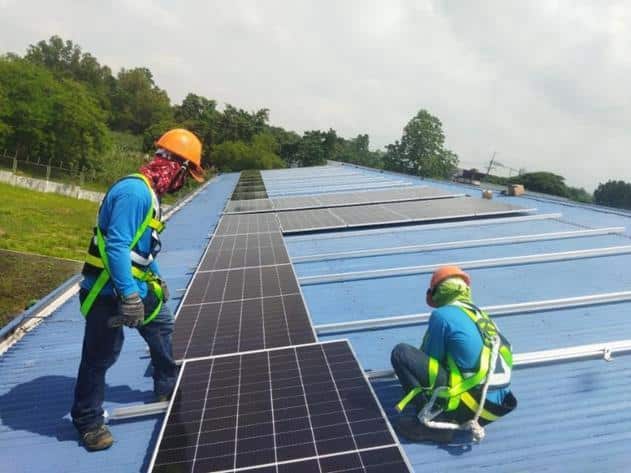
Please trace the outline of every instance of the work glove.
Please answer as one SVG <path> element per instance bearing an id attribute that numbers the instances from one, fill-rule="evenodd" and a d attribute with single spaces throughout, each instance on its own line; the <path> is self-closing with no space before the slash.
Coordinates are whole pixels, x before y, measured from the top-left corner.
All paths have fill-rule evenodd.
<path id="1" fill-rule="evenodd" d="M 137 327 L 142 324 L 145 314 L 144 304 L 138 293 L 133 293 L 128 296 L 120 298 L 118 305 L 118 315 L 110 319 L 109 323 L 110 327 L 119 327 L 123 325 L 130 327 Z"/>
<path id="2" fill-rule="evenodd" d="M 170 299 L 170 295 L 166 281 L 162 279 L 160 279 L 160 284 L 162 291 L 163 296 L 162 297 L 162 302 L 166 302 Z"/>

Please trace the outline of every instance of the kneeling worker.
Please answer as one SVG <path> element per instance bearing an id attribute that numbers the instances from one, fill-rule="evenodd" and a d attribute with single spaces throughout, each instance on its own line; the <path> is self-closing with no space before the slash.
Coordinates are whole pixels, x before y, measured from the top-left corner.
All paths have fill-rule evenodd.
<path id="1" fill-rule="evenodd" d="M 456 266 L 444 266 L 434 272 L 427 294 L 427 304 L 436 308 L 431 314 L 420 350 L 410 345 L 402 343 L 394 347 L 391 356 L 391 362 L 406 395 L 396 407 L 401 412 L 409 402 L 417 409 L 417 415 L 401 418 L 397 428 L 399 434 L 412 441 L 450 442 L 456 429 L 470 429 L 479 440 L 485 434 L 481 427 L 512 411 L 518 403 L 510 390 L 512 359 L 510 344 L 500 333 L 488 315 L 472 303 L 469 275 Z"/>
<path id="2" fill-rule="evenodd" d="M 188 174 L 202 182 L 201 143 L 193 133 L 183 129 L 176 129 L 166 132 L 156 143 L 158 148 L 153 159 L 141 168 L 139 173 L 122 178 L 111 186 L 103 199 L 98 212 L 97 221 L 84 266 L 80 293 L 81 311 L 86 320 L 82 352 L 71 415 L 83 443 L 88 450 L 101 450 L 111 446 L 114 439 L 104 423 L 102 404 L 104 397 L 106 371 L 114 364 L 120 353 L 124 339 L 123 326 L 136 328 L 149 346 L 153 371 L 154 390 L 157 401 L 168 400 L 175 385 L 176 369 L 170 341 L 173 330 L 173 315 L 164 303 L 168 298 L 168 292 L 155 260 L 161 246 L 158 234 L 163 230 L 159 198 L 166 193 L 175 192 L 182 187 Z"/>

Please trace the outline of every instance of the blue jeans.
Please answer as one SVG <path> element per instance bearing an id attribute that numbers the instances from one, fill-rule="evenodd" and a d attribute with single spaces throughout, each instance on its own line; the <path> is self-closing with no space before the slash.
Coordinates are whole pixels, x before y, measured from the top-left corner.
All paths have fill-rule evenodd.
<path id="1" fill-rule="evenodd" d="M 429 386 L 429 377 L 428 373 L 429 357 L 422 351 L 406 343 L 398 343 L 391 352 L 391 363 L 403 388 L 404 394 L 419 386 Z M 443 386 L 448 384 L 448 374 L 441 365 L 435 383 L 436 386 Z M 422 394 L 413 399 L 413 403 L 419 410 L 425 402 L 425 398 Z"/>
<path id="2" fill-rule="evenodd" d="M 107 323 L 109 318 L 117 314 L 117 301 L 113 297 L 103 296 L 97 298 L 86 319 L 81 361 L 75 388 L 74 402 L 71 412 L 73 423 L 80 433 L 84 433 L 102 425 L 104 421 L 102 405 L 104 398 L 106 372 L 117 360 L 123 345 L 124 335 L 124 327 L 110 328 Z M 162 309 L 153 321 L 137 329 L 149 347 L 153 371 L 154 389 L 156 396 L 168 395 L 172 393 L 176 380 L 177 366 L 173 359 L 171 341 L 174 323 L 171 311 L 163 304 Z M 88 291 L 81 289 L 80 300 L 83 300 Z M 146 307 L 156 302 L 152 293 L 153 301 L 145 300 Z"/>
<path id="3" fill-rule="evenodd" d="M 391 362 L 403 389 L 404 395 L 419 386 L 429 386 L 429 377 L 428 372 L 429 356 L 422 351 L 408 344 L 400 343 L 394 347 L 391 353 Z M 487 399 L 485 403 L 485 409 L 500 417 L 512 411 L 517 405 L 517 401 L 512 393 L 508 392 L 501 405 L 494 403 Z M 467 408 L 464 403 L 460 403 L 456 410 L 440 414 L 435 420 L 464 422 L 473 418 L 474 413 Z M 440 365 L 434 386 L 447 386 L 449 379 L 448 372 Z M 422 393 L 413 398 L 411 402 L 418 412 L 430 398 Z M 480 391 L 477 387 L 469 392 L 480 402 Z M 489 424 L 487 420 L 481 418 L 479 421 L 481 425 Z M 438 406 L 443 405 L 443 400 L 438 400 Z"/>

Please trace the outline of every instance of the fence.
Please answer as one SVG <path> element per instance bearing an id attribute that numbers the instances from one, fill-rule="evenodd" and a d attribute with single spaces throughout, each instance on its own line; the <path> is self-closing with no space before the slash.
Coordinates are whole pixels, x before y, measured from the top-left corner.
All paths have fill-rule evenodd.
<path id="1" fill-rule="evenodd" d="M 44 162 L 31 160 L 28 157 L 24 159 L 18 159 L 16 155 L 12 156 L 5 149 L 0 156 L 0 169 L 8 170 L 17 175 L 21 175 L 68 184 L 83 186 L 87 183 L 96 183 L 96 170 L 91 170 L 81 169 L 71 166 L 64 167 L 63 163 L 59 162 L 57 167 L 53 161 Z"/>

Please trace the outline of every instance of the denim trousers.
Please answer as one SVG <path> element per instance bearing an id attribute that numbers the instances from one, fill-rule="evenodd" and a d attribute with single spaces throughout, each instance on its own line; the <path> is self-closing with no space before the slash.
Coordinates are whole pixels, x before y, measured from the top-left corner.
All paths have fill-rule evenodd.
<path id="1" fill-rule="evenodd" d="M 424 352 L 408 344 L 400 343 L 393 348 L 391 355 L 391 363 L 403 388 L 404 395 L 419 386 L 429 386 L 428 366 L 430 358 Z M 517 405 L 517 399 L 509 392 L 501 406 L 488 400 L 485 403 L 485 409 L 500 417 L 512 411 Z M 441 414 L 434 420 L 464 422 L 473 418 L 474 413 L 466 407 L 464 403 L 460 403 L 456 410 Z M 440 365 L 434 386 L 447 386 L 449 378 L 448 371 Z M 422 392 L 414 398 L 411 402 L 417 411 L 421 410 L 430 397 Z M 480 390 L 476 388 L 470 391 L 476 400 L 480 401 Z M 480 425 L 485 425 L 489 423 L 486 419 L 479 418 Z M 438 408 L 445 403 L 441 400 L 437 400 Z"/>
<path id="2" fill-rule="evenodd" d="M 104 422 L 102 405 L 104 398 L 106 372 L 117 360 L 122 348 L 124 339 L 124 327 L 110 328 L 107 319 L 118 314 L 118 306 L 116 298 L 103 296 L 96 299 L 86 319 L 81 359 L 75 388 L 74 401 L 71 411 L 72 421 L 81 434 L 101 426 Z M 171 395 L 176 380 L 177 366 L 173 359 L 171 341 L 174 323 L 173 314 L 164 303 L 162 308 L 153 321 L 137 329 L 148 345 L 150 350 L 155 396 Z M 84 299 L 87 291 L 81 290 L 80 301 Z M 147 306 L 156 300 L 154 295 L 154 301 L 145 301 Z"/>

